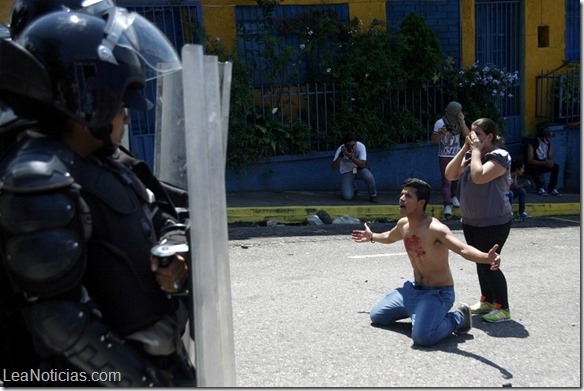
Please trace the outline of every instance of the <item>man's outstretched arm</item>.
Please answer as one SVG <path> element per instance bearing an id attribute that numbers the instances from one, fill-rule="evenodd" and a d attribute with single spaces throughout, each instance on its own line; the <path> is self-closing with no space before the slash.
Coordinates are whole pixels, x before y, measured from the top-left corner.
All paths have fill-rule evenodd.
<path id="1" fill-rule="evenodd" d="M 443 225 L 440 229 L 441 232 L 440 237 L 440 241 L 451 251 L 461 256 L 470 261 L 477 263 L 491 264 L 491 270 L 497 270 L 500 265 L 500 256 L 496 251 L 499 247 L 497 243 L 490 249 L 488 253 L 483 252 L 457 238 L 450 230 L 447 226 Z"/>

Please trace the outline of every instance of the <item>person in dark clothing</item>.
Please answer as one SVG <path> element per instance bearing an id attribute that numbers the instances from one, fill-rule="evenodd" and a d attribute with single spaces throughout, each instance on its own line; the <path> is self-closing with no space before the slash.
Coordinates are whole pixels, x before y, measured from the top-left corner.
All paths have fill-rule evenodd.
<path id="1" fill-rule="evenodd" d="M 511 166 L 511 177 L 510 190 L 508 194 L 509 198 L 510 204 L 513 204 L 513 200 L 518 197 L 518 210 L 519 220 L 528 219 L 532 217 L 525 211 L 525 204 L 526 192 L 525 187 L 529 186 L 531 183 L 528 179 L 519 184 L 519 177 L 523 176 L 524 170 L 524 163 L 522 158 L 516 158 L 512 159 Z"/>
<path id="2" fill-rule="evenodd" d="M 539 127 L 537 138 L 527 145 L 526 156 L 526 171 L 532 177 L 539 195 L 546 196 L 549 194 L 560 197 L 561 193 L 556 189 L 560 167 L 558 163 L 554 162 L 551 140 L 554 136 L 548 127 Z M 551 172 L 550 180 L 546 190 L 545 184 L 542 178 L 542 174 Z"/>

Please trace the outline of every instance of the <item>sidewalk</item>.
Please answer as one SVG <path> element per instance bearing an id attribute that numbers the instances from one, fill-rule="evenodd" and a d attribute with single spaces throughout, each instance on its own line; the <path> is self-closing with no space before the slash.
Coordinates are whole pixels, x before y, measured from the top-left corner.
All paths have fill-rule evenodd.
<path id="1" fill-rule="evenodd" d="M 314 215 L 320 210 L 326 211 L 333 219 L 342 215 L 346 215 L 364 220 L 377 220 L 381 219 L 396 220 L 401 217 L 397 205 L 400 191 L 382 192 L 378 193 L 379 204 L 373 204 L 369 202 L 369 198 L 365 191 L 361 191 L 354 201 L 346 201 L 341 199 L 339 192 L 333 191 L 283 191 L 281 192 L 228 192 L 226 195 L 228 223 L 258 223 L 274 220 L 279 223 L 298 224 L 307 222 L 306 215 Z M 567 193 L 560 197 L 549 196 L 543 197 L 528 191 L 526 199 L 526 212 L 534 217 L 555 215 L 580 215 L 581 194 Z M 444 219 L 441 195 L 433 190 L 427 209 L 428 213 L 440 219 Z M 451 219 L 459 217 L 458 208 L 453 208 L 453 215 Z M 514 211 L 519 207 L 515 198 L 513 205 Z"/>

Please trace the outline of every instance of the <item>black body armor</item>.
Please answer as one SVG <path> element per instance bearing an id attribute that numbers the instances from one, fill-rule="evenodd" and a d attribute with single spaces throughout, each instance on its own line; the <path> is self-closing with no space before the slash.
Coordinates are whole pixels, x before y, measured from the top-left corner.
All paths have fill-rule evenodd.
<path id="1" fill-rule="evenodd" d="M 9 282 L 12 307 L 21 306 L 24 321 L 41 357 L 64 356 L 73 365 L 87 371 L 117 370 L 123 373 L 122 381 L 107 385 L 137 386 L 162 385 L 147 355 L 124 342 L 124 336 L 147 328 L 166 316 L 172 317 L 178 303 L 161 290 L 150 268 L 150 251 L 157 241 L 146 190 L 130 169 L 109 157 L 83 159 L 63 145 L 47 137 L 26 137 L 10 150 L 0 166 L 0 228 L 2 232 L 2 266 Z"/>

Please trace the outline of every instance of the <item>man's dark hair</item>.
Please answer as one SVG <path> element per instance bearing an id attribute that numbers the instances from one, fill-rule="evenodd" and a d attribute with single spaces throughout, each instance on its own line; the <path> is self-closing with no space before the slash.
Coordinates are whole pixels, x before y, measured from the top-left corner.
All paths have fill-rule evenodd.
<path id="1" fill-rule="evenodd" d="M 523 166 L 524 166 L 524 160 L 522 157 L 519 157 L 512 159 L 511 166 L 510 170 L 511 172 L 519 169 Z"/>
<path id="2" fill-rule="evenodd" d="M 415 189 L 418 200 L 424 200 L 425 202 L 424 207 L 424 211 L 429 202 L 431 189 L 430 185 L 426 182 L 422 180 L 415 178 L 407 178 L 403 183 L 403 188 L 410 187 Z"/>
<path id="3" fill-rule="evenodd" d="M 351 141 L 357 141 L 357 139 L 353 134 L 347 133 L 349 134 L 345 134 L 343 138 L 342 143 L 345 144 Z"/>

